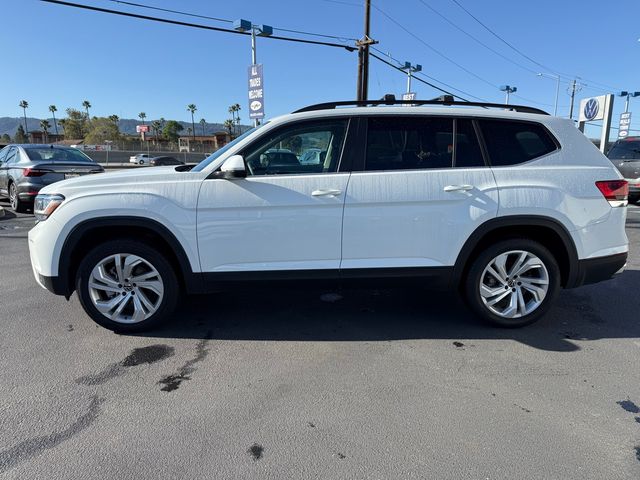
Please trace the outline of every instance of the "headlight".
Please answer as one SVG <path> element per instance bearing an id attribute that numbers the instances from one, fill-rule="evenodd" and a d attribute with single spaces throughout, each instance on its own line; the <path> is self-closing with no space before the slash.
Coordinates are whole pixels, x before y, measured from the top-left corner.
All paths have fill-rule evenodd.
<path id="1" fill-rule="evenodd" d="M 58 207 L 64 200 L 64 196 L 57 194 L 42 194 L 36 196 L 34 206 L 34 211 L 35 217 L 37 221 L 43 221 L 47 219 Z"/>

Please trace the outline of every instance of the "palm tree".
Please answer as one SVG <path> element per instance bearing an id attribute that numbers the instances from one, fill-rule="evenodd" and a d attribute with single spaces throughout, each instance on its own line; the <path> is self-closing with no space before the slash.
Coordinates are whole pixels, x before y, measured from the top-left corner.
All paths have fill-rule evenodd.
<path id="1" fill-rule="evenodd" d="M 230 137 L 232 138 L 233 135 L 232 132 L 235 124 L 233 119 L 226 119 L 223 125 L 226 128 L 228 132 Z"/>
<path id="2" fill-rule="evenodd" d="M 190 113 L 191 111 L 192 121 L 192 127 L 191 131 L 193 132 L 193 138 L 195 142 L 195 129 L 194 114 L 197 109 L 196 105 L 194 104 L 189 104 L 187 107 L 187 109 Z"/>
<path id="3" fill-rule="evenodd" d="M 89 114 L 89 108 L 93 108 L 92 107 L 91 103 L 87 100 L 82 101 L 82 106 L 85 108 L 87 119 L 88 121 L 90 117 Z"/>
<path id="4" fill-rule="evenodd" d="M 44 133 L 45 143 L 49 143 L 47 142 L 48 138 L 48 130 L 50 127 L 50 126 L 49 122 L 45 119 L 40 121 L 40 126 L 42 129 Z"/>
<path id="5" fill-rule="evenodd" d="M 141 120 L 143 125 L 145 125 L 146 112 L 140 112 L 138 115 L 138 116 Z"/>
<path id="6" fill-rule="evenodd" d="M 152 122 L 151 127 L 154 130 L 155 134 L 155 144 L 158 145 L 158 143 L 160 132 L 161 126 L 161 122 L 157 120 L 156 120 Z"/>
<path id="7" fill-rule="evenodd" d="M 205 130 L 206 120 L 203 118 L 202 118 L 199 123 L 201 124 L 202 130 L 202 135 L 205 136 Z"/>
<path id="8" fill-rule="evenodd" d="M 241 109 L 241 108 L 240 104 L 237 103 L 233 105 L 234 110 L 235 108 L 236 115 L 235 120 L 237 127 L 236 132 L 240 132 L 239 126 L 240 124 L 240 119 L 239 112 Z"/>
<path id="9" fill-rule="evenodd" d="M 114 114 L 109 116 L 108 119 L 117 126 L 119 122 L 119 116 Z"/>
<path id="10" fill-rule="evenodd" d="M 19 107 L 23 109 L 24 118 L 25 132 L 27 136 L 29 132 L 28 131 L 26 115 L 26 110 L 29 106 L 28 102 L 25 100 L 21 100 L 19 104 Z"/>
<path id="11" fill-rule="evenodd" d="M 51 113 L 52 113 L 55 131 L 56 136 L 58 136 L 58 129 L 56 120 L 55 115 L 55 111 L 56 113 L 57 109 L 55 105 L 50 105 L 48 108 Z"/>

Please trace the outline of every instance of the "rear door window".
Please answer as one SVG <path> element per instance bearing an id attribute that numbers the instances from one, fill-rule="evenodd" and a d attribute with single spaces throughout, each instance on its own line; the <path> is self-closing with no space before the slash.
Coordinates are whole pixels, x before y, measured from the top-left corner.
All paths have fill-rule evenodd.
<path id="1" fill-rule="evenodd" d="M 550 153 L 558 149 L 557 144 L 546 129 L 542 125 L 528 122 L 519 122 L 500 120 L 478 120 L 486 146 L 491 166 L 505 166 L 523 163 Z"/>

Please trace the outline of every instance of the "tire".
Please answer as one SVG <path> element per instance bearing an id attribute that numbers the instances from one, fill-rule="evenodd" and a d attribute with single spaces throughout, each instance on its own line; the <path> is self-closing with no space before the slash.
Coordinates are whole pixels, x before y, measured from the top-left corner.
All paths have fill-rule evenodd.
<path id="1" fill-rule="evenodd" d="M 12 211 L 19 213 L 22 213 L 26 212 L 28 208 L 27 203 L 20 201 L 18 196 L 16 184 L 14 182 L 10 182 L 8 190 L 9 190 L 9 199 Z"/>
<path id="2" fill-rule="evenodd" d="M 515 328 L 531 324 L 541 318 L 550 308 L 560 289 L 561 275 L 557 261 L 548 249 L 539 243 L 525 238 L 514 238 L 502 241 L 490 246 L 480 253 L 471 265 L 464 283 L 464 294 L 470 308 L 482 319 L 500 327 Z M 518 262 L 525 266 L 530 262 L 532 266 L 525 270 L 520 267 L 519 275 L 515 276 Z M 487 270 L 493 269 L 497 276 Z M 499 265 L 503 266 L 501 275 Z"/>
<path id="3" fill-rule="evenodd" d="M 144 160 L 140 160 L 138 163 L 140 164 L 138 165 L 144 165 Z"/>
<path id="4" fill-rule="evenodd" d="M 133 240 L 126 239 L 105 242 L 91 250 L 80 263 L 76 279 L 76 288 L 80 302 L 87 314 L 98 324 L 108 329 L 124 333 L 145 331 L 158 326 L 168 319 L 175 309 L 180 293 L 179 285 L 174 269 L 161 253 L 144 243 Z M 119 275 L 115 264 L 118 258 L 121 268 Z M 100 312 L 99 305 L 105 313 Z"/>

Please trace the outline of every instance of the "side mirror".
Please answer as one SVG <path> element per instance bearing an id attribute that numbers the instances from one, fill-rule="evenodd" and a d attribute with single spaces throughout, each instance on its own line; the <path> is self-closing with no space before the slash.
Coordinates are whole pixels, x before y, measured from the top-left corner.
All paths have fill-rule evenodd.
<path id="1" fill-rule="evenodd" d="M 212 173 L 208 178 L 227 179 L 232 180 L 230 179 L 246 178 L 247 174 L 243 157 L 240 155 L 233 155 L 226 160 L 219 170 Z"/>

